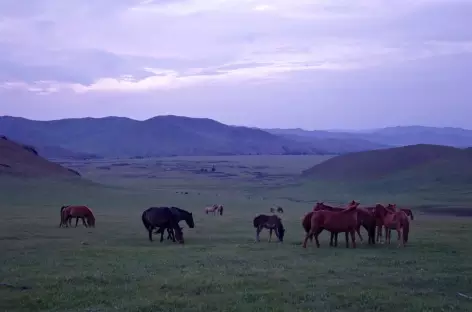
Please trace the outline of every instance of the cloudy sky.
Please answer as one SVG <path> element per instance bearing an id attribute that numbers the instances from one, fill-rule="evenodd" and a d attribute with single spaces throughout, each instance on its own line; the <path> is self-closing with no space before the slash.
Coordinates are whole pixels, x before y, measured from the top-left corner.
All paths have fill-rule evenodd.
<path id="1" fill-rule="evenodd" d="M 44 120 L 71 117 L 126 116 L 137 119 L 145 119 L 156 115 L 169 114 L 214 118 L 224 123 L 266 127 L 300 127 L 310 129 L 361 129 L 397 125 L 419 125 L 472 127 L 472 28 L 469 23 L 472 16 L 472 0 L 204 0 L 0 0 L 0 115 L 11 115 Z"/>

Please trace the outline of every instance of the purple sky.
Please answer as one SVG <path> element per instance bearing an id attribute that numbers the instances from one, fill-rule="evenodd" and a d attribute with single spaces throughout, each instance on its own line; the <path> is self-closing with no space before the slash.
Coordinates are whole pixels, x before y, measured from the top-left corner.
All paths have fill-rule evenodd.
<path id="1" fill-rule="evenodd" d="M 266 0 L 93 0 L 0 0 L 0 113 L 36 119 L 49 119 L 89 116 L 98 117 L 112 115 L 143 119 L 162 114 L 171 114 L 213 118 L 225 123 L 265 127 L 300 127 L 308 129 L 359 129 L 398 125 L 418 125 L 472 127 L 472 26 L 472 0 Z"/>

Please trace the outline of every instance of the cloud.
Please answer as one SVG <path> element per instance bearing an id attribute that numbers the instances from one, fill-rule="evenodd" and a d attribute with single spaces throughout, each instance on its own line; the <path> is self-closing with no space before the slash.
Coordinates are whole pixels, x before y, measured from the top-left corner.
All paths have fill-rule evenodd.
<path id="1" fill-rule="evenodd" d="M 0 101 L 12 99 L 12 94 L 28 94 L 27 101 L 39 101 L 44 98 L 65 99 L 75 103 L 77 98 L 89 101 L 126 98 L 154 97 L 161 104 L 161 97 L 178 104 L 187 92 L 203 97 L 202 90 L 218 88 L 230 98 L 241 95 L 245 88 L 269 92 L 289 84 L 301 94 L 311 94 L 308 90 L 324 85 L 318 92 L 339 87 L 346 77 L 364 77 L 363 73 L 383 75 L 397 68 L 416 68 L 415 64 L 423 63 L 434 64 L 448 57 L 465 59 L 472 54 L 472 33 L 469 28 L 472 5 L 471 0 L 337 0 L 300 0 L 296 1 L 268 0 L 115 0 L 83 1 L 29 0 L 27 6 L 21 1 L 5 0 L 0 3 Z M 413 72 L 407 72 L 415 78 L 411 85 L 421 85 L 423 77 Z M 376 80 L 394 85 L 399 83 L 378 76 Z M 450 70 L 443 66 L 441 71 L 429 74 L 443 75 Z M 398 79 L 410 81 L 408 77 L 397 74 Z M 232 102 L 220 96 L 218 102 Z"/>

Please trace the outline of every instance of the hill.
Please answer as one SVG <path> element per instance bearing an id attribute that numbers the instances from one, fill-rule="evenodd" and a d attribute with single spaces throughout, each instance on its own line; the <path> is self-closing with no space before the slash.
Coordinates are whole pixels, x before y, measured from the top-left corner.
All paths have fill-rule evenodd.
<path id="1" fill-rule="evenodd" d="M 67 119 L 48 121 L 37 121 L 8 116 L 0 117 L 0 132 L 16 140 L 42 148 L 47 147 L 54 147 L 58 149 L 63 149 L 76 153 L 82 153 L 112 157 L 195 155 L 240 155 L 263 154 L 319 154 L 325 152 L 308 143 L 296 141 L 274 135 L 259 129 L 253 129 L 245 127 L 229 126 L 210 119 L 170 116 L 159 116 L 143 121 L 117 117 L 95 118 Z"/>
<path id="2" fill-rule="evenodd" d="M 304 142 L 312 144 L 322 150 L 327 151 L 331 154 L 343 154 L 347 153 L 380 149 L 391 147 L 391 146 L 384 144 L 372 142 L 362 138 L 358 138 L 354 135 L 348 133 L 344 133 L 323 131 L 308 131 L 300 129 L 265 129 L 270 133 L 275 134 L 290 139 L 301 142 Z"/>
<path id="3" fill-rule="evenodd" d="M 435 145 L 420 144 L 416 145 L 348 154 L 335 157 L 304 171 L 302 175 L 306 177 L 339 181 L 367 181 L 394 180 L 400 183 L 406 181 L 410 183 L 423 182 L 472 182 L 472 149 L 461 149 L 452 147 Z"/>
<path id="4" fill-rule="evenodd" d="M 4 136 L 0 136 L 0 175 L 27 176 L 38 176 L 43 177 L 47 176 L 62 177 L 77 177 L 81 175 L 79 173 L 55 163 L 49 161 L 40 156 L 36 150 L 32 147 L 20 144 L 11 140 Z"/>
<path id="5" fill-rule="evenodd" d="M 376 145 L 380 148 L 421 144 L 427 144 L 449 146 L 463 148 L 472 146 L 472 130 L 448 127 L 443 128 L 435 127 L 413 126 L 399 126 L 397 127 L 390 127 L 365 131 L 348 132 L 336 131 L 323 131 L 317 130 L 313 131 L 309 131 L 301 129 L 267 129 L 267 131 L 274 134 L 286 136 L 295 135 L 315 139 L 334 139 L 341 140 L 345 142 L 358 142 L 359 151 L 364 150 L 376 149 Z"/>

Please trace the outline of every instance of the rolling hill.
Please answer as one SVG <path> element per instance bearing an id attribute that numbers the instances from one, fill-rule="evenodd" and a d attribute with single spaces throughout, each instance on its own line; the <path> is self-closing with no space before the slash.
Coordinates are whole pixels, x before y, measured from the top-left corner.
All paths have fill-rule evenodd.
<path id="1" fill-rule="evenodd" d="M 20 144 L 4 136 L 0 136 L 0 176 L 5 175 L 27 177 L 69 177 L 80 177 L 79 173 L 70 169 L 65 168 L 58 164 L 49 161 L 40 156 L 36 150 L 32 147 Z"/>
<path id="2" fill-rule="evenodd" d="M 47 148 L 86 154 L 98 155 L 106 157 L 159 156 L 190 155 L 239 155 L 262 154 L 319 154 L 325 152 L 317 148 L 312 144 L 288 139 L 261 130 L 244 127 L 229 126 L 210 119 L 181 117 L 169 115 L 156 117 L 142 121 L 118 117 L 69 119 L 49 121 L 35 121 L 22 118 L 5 116 L 0 118 L 0 132 L 15 140 L 36 146 L 39 150 Z"/>
<path id="3" fill-rule="evenodd" d="M 286 137 L 294 137 L 294 136 L 312 139 L 312 142 L 329 139 L 334 140 L 340 140 L 348 143 L 353 142 L 358 146 L 358 151 L 392 147 L 422 144 L 427 144 L 449 146 L 463 148 L 472 146 L 472 130 L 468 130 L 460 128 L 444 127 L 446 128 L 417 126 L 397 126 L 371 130 L 350 132 L 342 131 L 323 131 L 319 130 L 311 131 L 300 129 L 264 129 L 268 132 Z"/>
<path id="4" fill-rule="evenodd" d="M 420 144 L 415 145 L 347 154 L 335 157 L 328 160 L 304 171 L 302 175 L 307 178 L 349 182 L 361 182 L 372 181 L 380 183 L 392 182 L 408 184 L 443 183 L 472 184 L 472 149 L 462 149 L 446 146 Z"/>

